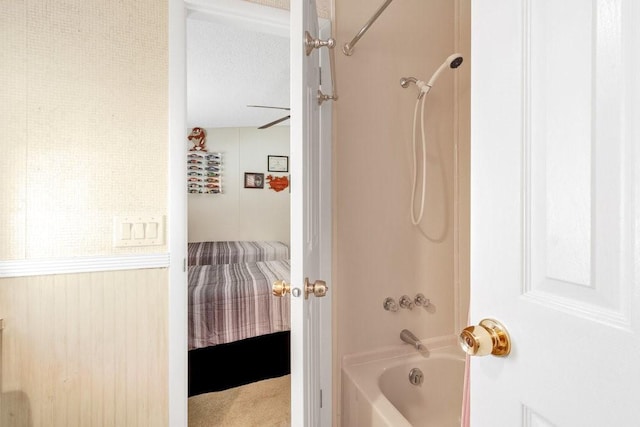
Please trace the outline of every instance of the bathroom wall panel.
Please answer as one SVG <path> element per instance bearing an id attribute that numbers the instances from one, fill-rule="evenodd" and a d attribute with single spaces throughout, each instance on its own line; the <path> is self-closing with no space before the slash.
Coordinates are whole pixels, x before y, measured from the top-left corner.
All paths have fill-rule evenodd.
<path id="1" fill-rule="evenodd" d="M 438 66 L 456 49 L 455 2 L 443 0 L 425 2 L 409 0 L 391 4 L 356 45 L 352 56 L 348 57 L 336 50 L 339 100 L 333 104 L 335 133 L 334 146 L 334 259 L 333 296 L 336 328 L 336 384 L 340 384 L 339 362 L 343 356 L 402 344 L 398 334 L 406 327 L 422 339 L 455 333 L 456 320 L 466 316 L 460 314 L 459 308 L 466 295 L 455 290 L 455 282 L 464 283 L 464 267 L 457 280 L 454 274 L 454 203 L 455 110 L 454 73 L 449 71 L 442 75 L 428 97 L 425 107 L 428 170 L 424 220 L 420 230 L 411 224 L 410 211 L 412 172 L 411 143 L 413 113 L 417 95 L 416 86 L 404 89 L 399 85 L 400 78 L 407 75 L 427 80 Z M 336 0 L 336 38 L 340 47 L 351 39 L 380 5 L 364 0 Z M 434 304 L 429 310 L 419 308 L 391 313 L 381 308 L 385 297 L 399 298 L 404 294 L 414 297 L 420 291 Z M 462 68 L 471 65 L 470 58 L 465 58 Z M 334 394 L 339 402 L 339 389 Z"/>
<path id="2" fill-rule="evenodd" d="M 411 224 L 409 211 L 411 196 L 412 168 L 411 148 L 412 120 L 417 91 L 415 86 L 403 90 L 398 82 L 402 76 L 415 76 L 425 80 L 455 50 L 454 2 L 437 0 L 428 4 L 418 1 L 392 3 L 358 43 L 350 57 L 336 51 L 338 85 L 341 99 L 333 105 L 336 112 L 335 171 L 338 178 L 335 189 L 336 217 L 336 297 L 338 322 L 350 326 L 339 332 L 338 343 L 342 355 L 400 343 L 398 334 L 405 326 L 421 337 L 434 337 L 453 333 L 457 307 L 454 303 L 453 246 L 454 203 L 453 199 L 454 129 L 454 74 L 450 71 L 442 75 L 429 95 L 425 108 L 428 170 L 424 220 L 419 230 Z M 336 1 L 337 37 L 341 44 L 351 39 L 377 8 L 368 1 Z M 398 299 L 403 293 L 413 297 L 419 292 L 424 293 L 434 304 L 430 311 L 419 309 L 391 313 L 382 310 L 382 301 L 388 296 Z"/>
<path id="3" fill-rule="evenodd" d="M 5 279 L 0 280 L 0 313 L 5 325 L 1 338 L 2 361 L 0 373 L 0 425 L 27 425 L 35 427 L 98 426 L 162 426 L 168 424 L 167 397 L 167 271 L 163 269 Z"/>
<path id="4" fill-rule="evenodd" d="M 340 346 L 346 354 L 399 343 L 398 333 L 404 327 L 413 328 L 416 335 L 423 337 L 453 333 L 453 146 L 453 73 L 443 74 L 428 99 L 426 113 L 428 170 L 425 215 L 421 230 L 411 225 L 409 210 L 411 195 L 411 128 L 417 88 L 402 89 L 398 83 L 401 76 L 414 75 L 426 79 L 454 49 L 453 2 L 443 1 L 427 4 L 418 1 L 392 4 L 359 42 L 350 58 L 337 51 L 337 73 L 341 100 L 335 103 L 337 135 L 335 149 L 337 224 L 336 240 L 338 293 L 336 297 L 339 321 L 350 326 L 339 335 Z M 336 2 L 337 14 L 337 36 L 339 40 L 350 40 L 376 9 L 367 1 Z M 432 313 L 421 309 L 392 313 L 382 310 L 382 302 L 387 295 L 397 299 L 403 294 L 414 295 L 422 291 L 434 304 Z M 430 40 L 430 49 L 416 50 L 414 45 L 403 40 Z"/>

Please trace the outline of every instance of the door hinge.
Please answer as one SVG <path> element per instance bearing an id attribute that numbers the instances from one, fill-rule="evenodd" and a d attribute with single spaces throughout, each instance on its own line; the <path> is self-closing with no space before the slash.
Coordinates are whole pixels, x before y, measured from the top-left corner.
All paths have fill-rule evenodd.
<path id="1" fill-rule="evenodd" d="M 323 396 L 322 389 L 320 389 L 320 408 L 324 407 L 323 406 Z"/>
<path id="2" fill-rule="evenodd" d="M 187 270 L 187 262 L 186 258 L 183 258 L 183 272 L 186 272 Z"/>

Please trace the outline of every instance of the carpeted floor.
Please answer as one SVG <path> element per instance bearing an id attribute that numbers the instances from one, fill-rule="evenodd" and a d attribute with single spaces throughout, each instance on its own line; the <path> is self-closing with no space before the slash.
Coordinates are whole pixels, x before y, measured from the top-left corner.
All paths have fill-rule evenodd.
<path id="1" fill-rule="evenodd" d="M 290 427 L 290 374 L 282 377 L 265 380 L 226 390 L 198 395 L 188 399 L 188 413 L 189 427 L 210 427 L 214 426 L 235 427 Z"/>

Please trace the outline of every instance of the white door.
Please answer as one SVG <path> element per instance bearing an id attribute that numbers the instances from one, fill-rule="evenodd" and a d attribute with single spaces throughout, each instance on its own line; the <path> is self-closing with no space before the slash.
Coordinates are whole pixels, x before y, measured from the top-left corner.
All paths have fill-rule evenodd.
<path id="1" fill-rule="evenodd" d="M 619 427 L 640 425 L 640 168 L 640 3 L 635 0 L 497 0 L 472 2 L 472 80 L 471 321 L 474 325 L 483 318 L 493 318 L 505 324 L 512 339 L 512 353 L 506 357 L 485 356 L 471 358 L 471 426 L 478 427 L 550 426 Z"/>
<path id="2" fill-rule="evenodd" d="M 330 123 L 322 122 L 323 133 L 321 138 L 321 109 L 316 100 L 320 82 L 319 69 L 320 50 L 315 49 L 307 56 L 305 52 L 305 31 L 315 38 L 319 38 L 318 22 L 314 0 L 291 1 L 291 120 L 290 124 L 291 194 L 291 287 L 303 290 L 296 298 L 294 290 L 291 300 L 291 426 L 329 426 L 331 422 L 331 340 L 330 294 L 323 298 L 312 295 L 305 299 L 303 284 L 306 278 L 312 283 L 317 280 L 329 281 L 331 272 L 330 257 L 331 210 L 330 205 L 331 174 L 330 169 Z M 330 108 L 331 102 L 323 104 L 322 110 Z"/>

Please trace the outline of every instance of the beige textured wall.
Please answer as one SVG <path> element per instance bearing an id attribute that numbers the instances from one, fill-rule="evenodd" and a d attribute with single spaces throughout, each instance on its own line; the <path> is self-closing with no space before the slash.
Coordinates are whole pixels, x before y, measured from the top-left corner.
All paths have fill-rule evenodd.
<path id="1" fill-rule="evenodd" d="M 114 254 L 134 252 L 165 252 L 167 247 L 151 247 L 125 250 L 112 248 L 113 217 L 118 215 L 166 213 L 167 163 L 167 19 L 166 4 L 153 1 L 128 1 L 123 4 L 78 0 L 6 0 L 0 9 L 0 100 L 0 217 L 0 259 L 7 260 Z"/>
<path id="2" fill-rule="evenodd" d="M 167 214 L 167 4 L 153 0 L 127 0 L 119 2 L 88 0 L 5 0 L 0 7 L 0 210 L 0 260 L 15 260 L 124 254 L 139 252 L 166 252 L 166 246 L 131 249 L 112 249 L 112 216 L 135 214 Z M 167 425 L 167 273 L 165 269 L 0 279 L 0 317 L 6 322 L 1 345 L 0 426 Z"/>

